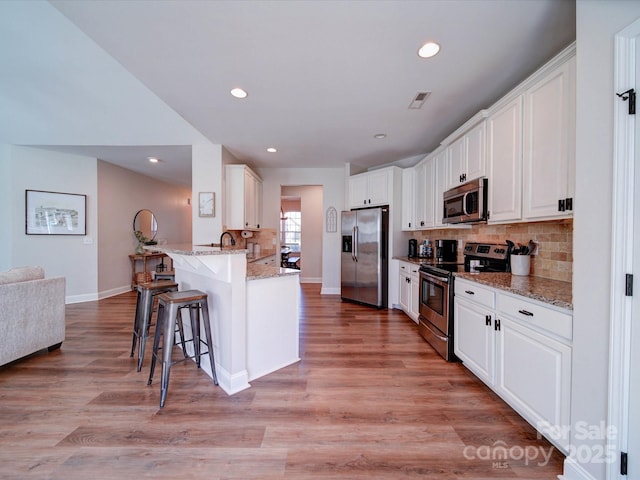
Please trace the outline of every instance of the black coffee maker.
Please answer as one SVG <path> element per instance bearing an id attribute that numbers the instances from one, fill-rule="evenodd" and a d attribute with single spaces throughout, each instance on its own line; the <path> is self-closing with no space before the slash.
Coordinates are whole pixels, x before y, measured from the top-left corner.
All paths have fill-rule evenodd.
<path id="1" fill-rule="evenodd" d="M 453 262 L 457 260 L 457 240 L 435 240 L 435 256 L 437 262 Z"/>
<path id="2" fill-rule="evenodd" d="M 409 258 L 414 258 L 418 257 L 418 247 L 417 240 L 413 238 L 409 240 L 408 255 Z"/>

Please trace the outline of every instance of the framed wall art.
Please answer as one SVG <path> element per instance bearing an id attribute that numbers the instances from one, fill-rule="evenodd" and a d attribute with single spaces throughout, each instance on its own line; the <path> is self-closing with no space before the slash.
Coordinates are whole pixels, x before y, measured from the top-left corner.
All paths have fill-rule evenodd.
<path id="1" fill-rule="evenodd" d="M 215 217 L 215 192 L 200 192 L 199 195 L 199 205 L 198 203 L 200 217 Z"/>
<path id="2" fill-rule="evenodd" d="M 34 190 L 25 190 L 25 198 L 25 234 L 30 235 L 86 235 L 86 195 Z"/>

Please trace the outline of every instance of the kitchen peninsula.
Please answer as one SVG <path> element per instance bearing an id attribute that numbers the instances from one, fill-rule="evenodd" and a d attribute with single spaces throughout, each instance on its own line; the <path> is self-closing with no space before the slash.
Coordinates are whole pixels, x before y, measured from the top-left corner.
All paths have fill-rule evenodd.
<path id="1" fill-rule="evenodd" d="M 217 377 L 221 388 L 230 395 L 250 387 L 249 382 L 293 363 L 299 361 L 299 325 L 298 318 L 299 296 L 299 271 L 270 266 L 247 263 L 246 249 L 191 245 L 155 245 L 145 248 L 167 254 L 172 260 L 180 290 L 196 289 L 208 293 L 208 303 L 213 335 Z M 211 377 L 208 360 L 203 359 L 202 368 Z M 185 331 L 189 325 L 185 321 Z"/>

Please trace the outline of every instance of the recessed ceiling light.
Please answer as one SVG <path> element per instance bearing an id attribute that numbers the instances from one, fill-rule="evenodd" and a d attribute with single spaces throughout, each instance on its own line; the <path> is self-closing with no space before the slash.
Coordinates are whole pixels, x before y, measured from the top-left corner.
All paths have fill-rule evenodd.
<path id="1" fill-rule="evenodd" d="M 272 153 L 276 153 L 277 151 L 277 149 L 273 147 L 269 147 L 268 149 L 267 147 L 267 152 Z"/>
<path id="2" fill-rule="evenodd" d="M 374 135 L 374 138 L 378 139 L 382 139 L 386 138 L 387 135 L 383 133 L 379 133 Z"/>
<path id="3" fill-rule="evenodd" d="M 440 49 L 440 45 L 434 42 L 427 42 L 418 49 L 418 55 L 423 58 L 429 58 L 434 56 L 438 53 Z"/>
<path id="4" fill-rule="evenodd" d="M 154 163 L 158 163 L 159 161 L 159 159 L 154 157 L 148 157 L 149 162 Z"/>
<path id="5" fill-rule="evenodd" d="M 232 96 L 242 99 L 247 97 L 247 92 L 241 88 L 233 88 L 230 92 Z"/>

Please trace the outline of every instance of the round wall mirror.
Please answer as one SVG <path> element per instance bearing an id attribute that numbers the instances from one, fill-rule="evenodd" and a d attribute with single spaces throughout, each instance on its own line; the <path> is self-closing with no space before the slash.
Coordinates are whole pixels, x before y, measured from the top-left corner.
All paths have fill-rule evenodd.
<path id="1" fill-rule="evenodd" d="M 154 241 L 157 233 L 157 222 L 153 212 L 147 209 L 142 209 L 137 212 L 134 218 L 133 224 L 133 228 L 134 232 L 140 231 L 144 237 L 150 241 Z"/>

